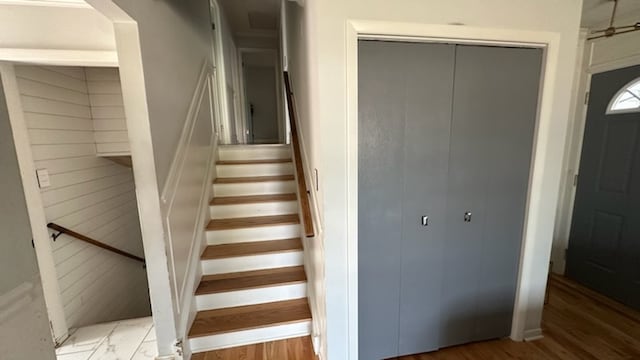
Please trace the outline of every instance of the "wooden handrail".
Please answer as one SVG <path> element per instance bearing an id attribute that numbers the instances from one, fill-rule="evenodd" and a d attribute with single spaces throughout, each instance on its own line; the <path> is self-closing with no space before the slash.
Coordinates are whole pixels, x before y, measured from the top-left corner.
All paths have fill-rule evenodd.
<path id="1" fill-rule="evenodd" d="M 142 262 L 144 265 L 145 259 L 124 251 L 90 238 L 86 236 L 73 231 L 62 226 L 58 225 L 54 223 L 50 223 L 46 225 L 49 228 L 59 232 L 57 236 L 54 235 L 54 240 L 58 236 L 63 233 L 85 242 L 128 258 Z"/>
<path id="2" fill-rule="evenodd" d="M 311 209 L 309 201 L 305 175 L 303 165 L 298 134 L 296 112 L 290 80 L 288 72 L 284 71 L 284 79 L 286 94 L 287 106 L 290 120 L 292 143 L 297 183 L 300 204 L 302 216 L 302 220 L 306 237 L 314 237 L 315 235 L 311 213 Z"/>

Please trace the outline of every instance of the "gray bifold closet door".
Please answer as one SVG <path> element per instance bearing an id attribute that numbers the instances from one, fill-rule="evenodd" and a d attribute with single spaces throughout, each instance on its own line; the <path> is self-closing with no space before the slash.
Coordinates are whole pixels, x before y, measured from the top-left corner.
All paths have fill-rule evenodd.
<path id="1" fill-rule="evenodd" d="M 375 41 L 359 42 L 359 93 L 358 156 L 359 216 L 358 233 L 359 359 L 370 360 L 431 351 L 458 344 L 506 336 L 510 333 L 524 223 L 543 51 L 534 49 Z"/>
<path id="2" fill-rule="evenodd" d="M 446 184 L 449 142 L 455 46 L 451 45 L 361 41 L 359 47 L 359 205 L 359 285 L 359 359 L 378 359 L 396 356 L 400 353 L 413 353 L 438 348 L 440 292 L 446 209 Z M 422 215 L 428 216 L 429 226 L 422 227 Z"/>
<path id="3" fill-rule="evenodd" d="M 524 224 L 540 79 L 542 51 L 538 49 L 468 46 L 457 46 L 448 180 L 446 245 L 444 252 L 444 267 L 442 280 L 440 346 L 445 347 L 469 342 L 509 336 L 511 326 Z M 471 213 L 469 221 L 465 221 L 465 212 Z"/>

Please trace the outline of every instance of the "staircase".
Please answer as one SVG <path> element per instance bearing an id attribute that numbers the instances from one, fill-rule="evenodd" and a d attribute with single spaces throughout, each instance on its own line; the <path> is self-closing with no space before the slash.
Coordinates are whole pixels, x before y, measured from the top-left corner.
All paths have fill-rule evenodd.
<path id="1" fill-rule="evenodd" d="M 190 347 L 194 353 L 223 348 L 309 335 L 311 331 L 311 316 L 306 296 L 306 277 L 303 265 L 303 253 L 296 187 L 290 145 L 227 145 L 220 146 L 216 168 L 217 176 L 213 186 L 214 196 L 210 204 L 211 220 L 207 227 L 207 247 L 201 258 L 203 276 L 196 292 L 197 315 L 189 333 Z"/>

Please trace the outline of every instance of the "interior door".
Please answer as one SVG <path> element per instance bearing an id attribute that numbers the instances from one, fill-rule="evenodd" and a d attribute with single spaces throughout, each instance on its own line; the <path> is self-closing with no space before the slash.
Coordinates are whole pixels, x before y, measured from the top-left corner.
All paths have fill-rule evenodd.
<path id="1" fill-rule="evenodd" d="M 446 199 L 446 185 L 453 77 L 454 46 L 438 44 L 420 44 L 374 41 L 359 41 L 359 156 L 358 160 L 359 212 L 359 354 L 361 359 L 380 359 L 438 349 L 438 337 L 442 259 L 441 250 L 444 239 Z"/>
<path id="2" fill-rule="evenodd" d="M 529 178 L 533 140 L 536 119 L 542 57 L 542 51 L 537 49 L 473 46 L 456 46 L 456 59 L 448 188 L 447 238 L 445 243 L 442 294 L 442 322 L 440 338 L 441 347 L 507 336 L 511 329 Z"/>
<path id="3" fill-rule="evenodd" d="M 631 81 L 640 77 L 640 65 L 593 75 L 592 80 L 574 210 L 567 259 L 567 276 L 599 292 L 636 308 L 640 310 L 640 113 L 606 114 L 610 101 L 618 91 Z"/>
<path id="4" fill-rule="evenodd" d="M 0 359 L 7 360 L 38 359 L 55 360 L 55 352 L 34 250 L 32 246 L 32 235 L 10 124 L 3 89 L 0 81 L 0 170 L 0 188 L 2 201 L 0 201 L 0 227 L 2 234 L 0 241 Z"/>

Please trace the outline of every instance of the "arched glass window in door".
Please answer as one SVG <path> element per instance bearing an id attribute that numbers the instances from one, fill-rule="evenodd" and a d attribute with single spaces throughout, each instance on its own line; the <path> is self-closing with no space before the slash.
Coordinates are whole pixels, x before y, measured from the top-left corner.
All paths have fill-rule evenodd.
<path id="1" fill-rule="evenodd" d="M 607 110 L 607 114 L 625 113 L 636 112 L 640 112 L 640 77 L 626 85 L 619 91 L 618 91 L 609 104 Z"/>

